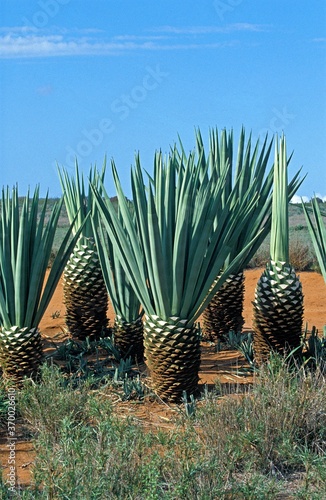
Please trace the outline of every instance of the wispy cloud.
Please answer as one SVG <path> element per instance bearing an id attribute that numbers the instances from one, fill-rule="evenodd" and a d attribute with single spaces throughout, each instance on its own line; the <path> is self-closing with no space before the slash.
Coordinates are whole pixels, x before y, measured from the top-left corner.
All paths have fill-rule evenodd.
<path id="1" fill-rule="evenodd" d="M 260 25 L 248 23 L 236 23 L 223 26 L 188 26 L 184 27 L 168 26 L 170 25 L 158 27 L 152 29 L 153 32 L 169 33 L 173 34 L 190 35 L 201 35 L 219 33 L 227 33 L 250 32 L 260 32 L 269 31 L 268 26 L 264 25 Z"/>
<path id="2" fill-rule="evenodd" d="M 113 55 L 134 51 L 190 50 L 205 49 L 214 49 L 237 45 L 235 39 L 207 36 L 222 33 L 233 33 L 241 31 L 263 31 L 263 26 L 242 23 L 229 25 L 221 28 L 213 26 L 198 26 L 181 28 L 170 26 L 165 26 L 152 29 L 150 35 L 146 34 L 137 35 L 131 34 L 122 34 L 111 37 L 107 37 L 103 31 L 91 28 L 79 30 L 73 29 L 69 31 L 57 29 L 53 29 L 50 33 L 30 27 L 16 27 L 10 28 L 6 27 L 0 28 L 0 58 L 4 59 L 17 58 L 28 58 L 45 57 Z"/>
<path id="3" fill-rule="evenodd" d="M 117 35 L 112 38 L 112 40 L 127 41 L 131 41 L 129 40 L 136 41 L 152 41 L 163 40 L 167 40 L 171 39 L 171 36 L 167 35 L 138 35 L 128 34 L 125 34 L 121 35 Z"/>
<path id="4" fill-rule="evenodd" d="M 37 94 L 41 95 L 42 96 L 46 96 L 51 95 L 54 91 L 54 89 L 52 85 L 43 85 L 45 86 L 41 86 L 36 89 Z"/>
<path id="5" fill-rule="evenodd" d="M 326 37 L 317 37 L 319 38 L 314 38 L 312 41 L 316 43 L 326 43 Z"/>
<path id="6" fill-rule="evenodd" d="M 0 57 L 4 58 L 27 57 L 31 58 L 36 57 L 70 56 L 93 55 L 113 52 L 120 49 L 125 48 L 125 44 L 109 43 L 95 41 L 91 41 L 85 38 L 72 38 L 68 39 L 61 35 L 30 35 L 24 36 L 13 34 L 8 34 L 0 38 Z"/>
<path id="7" fill-rule="evenodd" d="M 36 32 L 38 31 L 36 27 L 32 26 L 10 26 L 12 27 L 4 26 L 0 26 L 0 33 L 21 33 Z"/>
<path id="8" fill-rule="evenodd" d="M 101 29 L 97 28 L 78 28 L 76 27 L 67 29 L 69 28 L 54 26 L 52 28 L 52 34 L 72 34 L 72 33 L 81 35 L 94 34 L 98 34 L 105 33 L 105 31 Z M 31 32 L 35 33 L 39 33 L 43 30 L 32 25 L 26 25 L 22 26 L 0 26 L 0 33 L 20 34 L 31 33 Z M 45 29 L 42 31 L 44 32 L 47 30 Z"/>
<path id="9" fill-rule="evenodd" d="M 310 199 L 308 196 L 302 195 L 304 196 L 294 195 L 290 201 L 291 203 L 296 204 L 301 204 L 302 202 L 307 203 L 311 200 Z"/>

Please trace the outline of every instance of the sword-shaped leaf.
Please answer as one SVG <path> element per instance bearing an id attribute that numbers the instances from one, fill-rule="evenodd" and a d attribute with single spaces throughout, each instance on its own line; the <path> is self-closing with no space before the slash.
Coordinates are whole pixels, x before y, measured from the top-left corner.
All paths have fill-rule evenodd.
<path id="1" fill-rule="evenodd" d="M 322 213 L 317 199 L 315 196 L 311 203 L 311 207 L 313 218 L 302 201 L 302 205 L 303 209 L 306 219 L 311 238 L 315 251 L 320 268 L 325 281 L 326 283 L 326 228 Z"/>

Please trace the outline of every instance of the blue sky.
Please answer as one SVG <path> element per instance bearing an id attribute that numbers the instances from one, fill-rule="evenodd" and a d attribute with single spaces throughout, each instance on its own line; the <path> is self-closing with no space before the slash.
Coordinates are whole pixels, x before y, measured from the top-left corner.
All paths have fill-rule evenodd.
<path id="1" fill-rule="evenodd" d="M 12 185 L 18 182 L 21 193 L 40 182 L 42 194 L 48 189 L 51 196 L 60 196 L 61 192 L 55 163 L 72 170 L 76 156 L 82 170 L 87 174 L 91 165 L 101 166 L 105 155 L 109 159 L 114 158 L 126 191 L 129 196 L 129 169 L 134 160 L 135 152 L 139 151 L 144 168 L 151 171 L 155 149 L 167 152 L 180 135 L 187 150 L 193 149 L 195 128 L 199 127 L 205 140 L 212 127 L 233 129 L 236 142 L 242 125 L 256 138 L 285 132 L 289 152 L 294 150 L 290 171 L 291 176 L 300 166 L 308 175 L 298 194 L 310 197 L 315 193 L 326 197 L 326 51 L 326 3 L 319 0 L 262 0 L 258 1 L 240 0 L 163 1 L 71 0 L 1 0 L 0 55 L 1 92 L 0 96 L 1 114 L 0 172 L 2 185 Z M 108 174 L 107 187 L 110 194 L 114 194 L 111 178 Z"/>

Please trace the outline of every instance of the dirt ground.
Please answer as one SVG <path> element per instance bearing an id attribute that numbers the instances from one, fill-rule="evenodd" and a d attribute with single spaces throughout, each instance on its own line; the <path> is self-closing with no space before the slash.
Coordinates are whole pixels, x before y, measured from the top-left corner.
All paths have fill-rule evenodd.
<path id="1" fill-rule="evenodd" d="M 222 351 L 217 353 L 214 348 L 207 343 L 203 343 L 202 350 L 202 359 L 200 375 L 200 386 L 213 385 L 217 380 L 223 384 L 248 384 L 253 382 L 252 375 L 239 374 L 239 368 L 245 366 L 245 362 L 236 351 Z M 304 326 L 307 322 L 309 330 L 313 325 L 321 332 L 326 322 L 326 286 L 321 275 L 311 272 L 302 272 L 300 276 L 304 295 Z M 115 401 L 115 408 L 121 417 L 134 415 L 143 425 L 149 428 L 162 427 L 170 427 L 179 408 L 155 401 L 148 401 L 136 405 L 129 402 Z M 57 288 L 40 325 L 40 329 L 44 338 L 52 338 L 65 329 L 62 282 Z M 35 456 L 32 443 L 26 440 L 23 434 L 17 432 L 16 455 L 16 477 L 19 484 L 26 484 L 30 482 L 32 465 Z M 245 323 L 244 327 L 247 331 L 252 329 L 252 304 L 256 283 L 262 273 L 262 269 L 246 270 L 244 313 Z M 8 460 L 7 433 L 3 431 L 0 435 L 0 460 L 2 465 L 4 481 L 8 472 Z M 109 308 L 108 315 L 110 322 L 114 321 L 114 312 Z"/>
<path id="2" fill-rule="evenodd" d="M 304 306 L 305 310 L 304 317 L 304 323 L 308 323 L 309 327 L 314 326 L 321 331 L 326 322 L 326 285 L 321 275 L 314 272 L 303 272 L 299 274 L 302 285 L 304 297 Z M 62 284 L 60 282 L 47 309 L 40 325 L 41 332 L 46 335 L 50 336 L 58 332 L 64 325 L 64 318 L 65 310 L 63 304 L 63 295 Z M 257 282 L 263 271 L 262 269 L 252 269 L 245 272 L 245 293 L 244 310 L 245 328 L 252 329 L 252 302 L 254 298 L 255 289 Z M 108 315 L 111 322 L 113 322 L 114 316 L 113 310 L 109 308 Z M 57 315 L 58 313 L 60 317 L 52 317 Z"/>

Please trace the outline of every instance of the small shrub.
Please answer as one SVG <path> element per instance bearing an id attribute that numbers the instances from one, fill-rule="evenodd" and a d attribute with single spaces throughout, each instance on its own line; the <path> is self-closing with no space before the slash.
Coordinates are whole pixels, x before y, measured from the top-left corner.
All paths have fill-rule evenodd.
<path id="1" fill-rule="evenodd" d="M 252 269 L 257 268 L 261 268 L 265 267 L 270 258 L 270 254 L 268 245 L 264 244 L 257 250 L 257 251 L 250 261 L 248 265 L 248 268 Z"/>
<path id="2" fill-rule="evenodd" d="M 296 271 L 301 271 L 316 270 L 318 264 L 311 247 L 308 243 L 306 243 L 304 238 L 296 236 L 290 238 L 289 249 L 289 261 Z M 257 251 L 248 264 L 248 268 L 263 268 L 270 259 L 269 247 L 267 243 L 264 243 Z"/>
<path id="3" fill-rule="evenodd" d="M 311 249 L 309 245 L 304 243 L 297 238 L 291 238 L 289 246 L 289 259 L 291 264 L 296 271 L 305 271 L 312 270 L 314 263 L 314 258 Z"/>
<path id="4" fill-rule="evenodd" d="M 229 344 L 231 348 L 239 351 L 244 356 L 248 363 L 251 370 L 254 371 L 256 370 L 254 359 L 253 338 L 252 332 L 242 332 L 236 333 L 230 330 L 229 335 Z"/>

